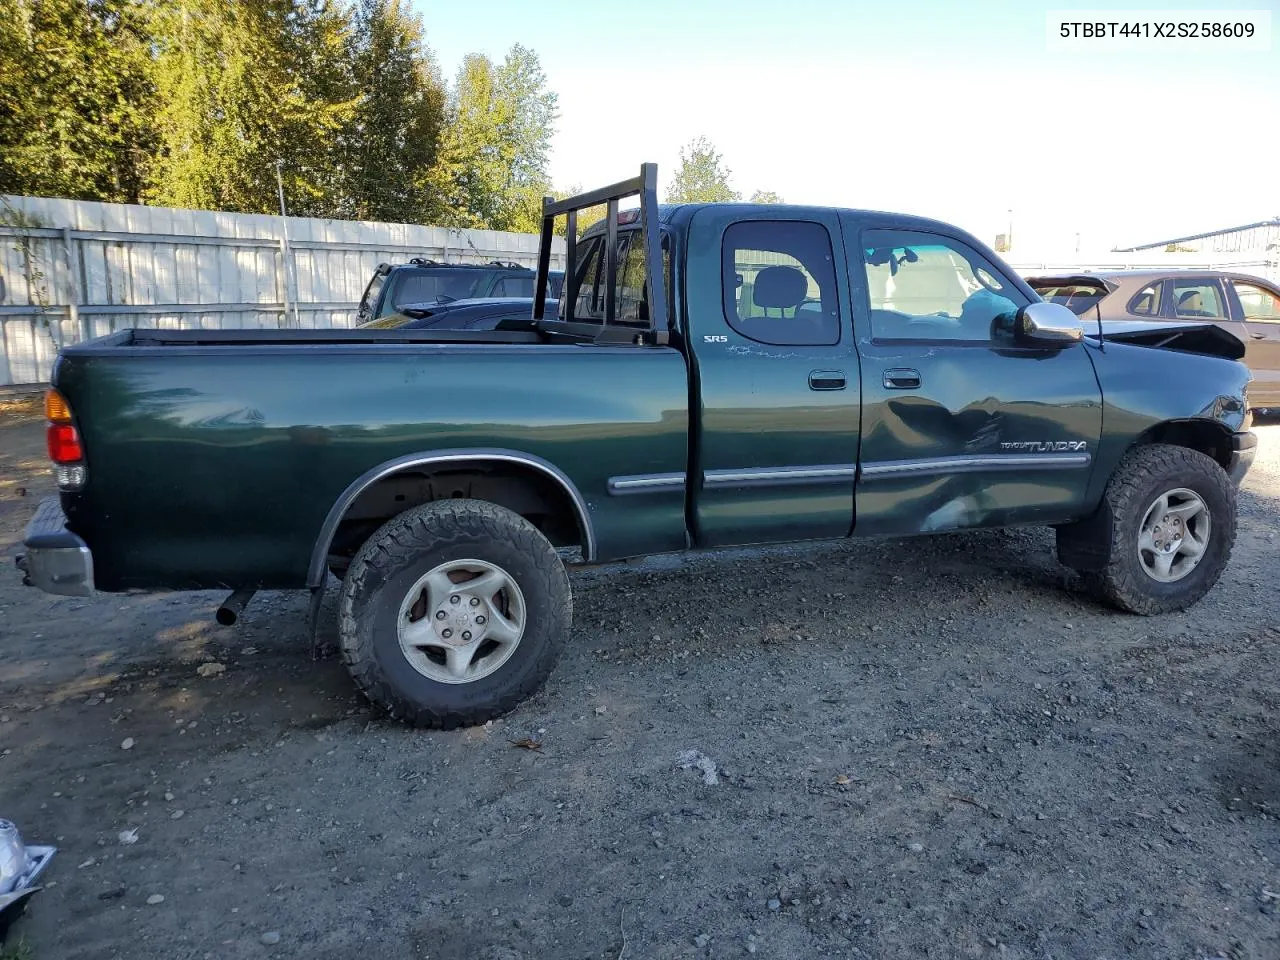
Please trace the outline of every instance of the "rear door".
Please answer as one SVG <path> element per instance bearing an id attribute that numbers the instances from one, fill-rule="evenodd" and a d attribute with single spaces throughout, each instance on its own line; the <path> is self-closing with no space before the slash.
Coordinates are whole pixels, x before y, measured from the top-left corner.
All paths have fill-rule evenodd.
<path id="1" fill-rule="evenodd" d="M 1257 407 L 1280 407 L 1280 294 L 1264 283 L 1233 279 L 1228 282 L 1239 308 L 1238 314 L 1246 325 L 1249 337 L 1245 360 L 1253 375 L 1249 390 L 1250 404 Z"/>
<path id="2" fill-rule="evenodd" d="M 741 208 L 705 207 L 694 213 L 689 224 L 686 259 L 686 325 L 691 347 L 693 403 L 700 409 L 694 437 L 692 523 L 696 542 L 707 546 L 842 537 L 851 533 L 859 422 L 859 372 L 849 316 L 849 292 L 838 220 L 834 213 L 806 214 L 802 219 L 784 209 L 762 205 L 744 218 Z"/>
<path id="3" fill-rule="evenodd" d="M 1023 346 L 1013 340 L 1015 312 L 1031 300 L 1022 287 L 963 236 L 843 214 L 851 276 L 857 284 L 854 315 L 862 374 L 862 429 L 856 529 L 859 534 L 900 534 L 1061 519 L 1075 515 L 1083 503 L 1102 426 L 1101 390 L 1084 343 L 1053 349 Z"/>

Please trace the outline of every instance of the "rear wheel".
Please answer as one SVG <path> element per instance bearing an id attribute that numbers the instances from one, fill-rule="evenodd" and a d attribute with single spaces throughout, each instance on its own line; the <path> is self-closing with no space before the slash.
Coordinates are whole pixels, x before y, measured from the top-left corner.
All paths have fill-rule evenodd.
<path id="1" fill-rule="evenodd" d="M 416 507 L 388 522 L 370 537 L 352 561 L 342 584 L 339 630 L 343 656 L 359 688 L 394 717 L 424 727 L 449 728 L 479 723 L 507 712 L 538 689 L 549 674 L 565 642 L 571 621 L 571 596 L 567 574 L 552 544 L 527 521 L 506 509 L 481 501 L 452 499 Z"/>
<path id="2" fill-rule="evenodd" d="M 1089 576 L 1103 597 L 1119 608 L 1139 614 L 1155 614 L 1185 609 L 1198 601 L 1216 584 L 1227 564 L 1236 534 L 1236 491 L 1222 467 L 1206 455 L 1187 448 L 1154 443 L 1131 451 L 1119 464 L 1108 485 L 1098 517 L 1090 526 L 1101 541 L 1093 547 L 1106 562 Z"/>

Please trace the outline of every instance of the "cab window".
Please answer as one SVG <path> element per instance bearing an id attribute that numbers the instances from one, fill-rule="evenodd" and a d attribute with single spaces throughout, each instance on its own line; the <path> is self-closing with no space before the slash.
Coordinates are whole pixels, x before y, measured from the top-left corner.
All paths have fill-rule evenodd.
<path id="1" fill-rule="evenodd" d="M 1009 283 L 988 260 L 968 245 L 952 238 L 915 231 L 869 230 L 864 232 L 864 255 L 873 338 L 881 340 L 939 340 L 981 343 L 1012 340 L 1017 312 L 1029 300 Z"/>
<path id="2" fill-rule="evenodd" d="M 726 229 L 722 249 L 723 291 L 725 319 L 738 334 L 762 343 L 785 345 L 831 345 L 840 341 L 840 319 L 831 240 L 824 226 L 811 222 L 766 220 L 737 222 Z"/>

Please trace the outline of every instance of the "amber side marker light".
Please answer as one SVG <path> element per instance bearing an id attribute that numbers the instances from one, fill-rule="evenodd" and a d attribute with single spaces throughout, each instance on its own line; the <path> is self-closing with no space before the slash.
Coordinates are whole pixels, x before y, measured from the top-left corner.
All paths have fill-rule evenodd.
<path id="1" fill-rule="evenodd" d="M 72 420 L 71 410 L 65 399 L 55 390 L 51 389 L 45 392 L 44 402 L 46 417 L 51 423 L 60 424 L 70 424 Z"/>

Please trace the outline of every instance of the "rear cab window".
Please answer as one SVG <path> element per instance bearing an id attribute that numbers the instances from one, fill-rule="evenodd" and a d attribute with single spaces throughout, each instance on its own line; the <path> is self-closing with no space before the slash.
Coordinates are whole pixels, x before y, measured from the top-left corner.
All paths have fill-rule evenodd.
<path id="1" fill-rule="evenodd" d="M 615 289 L 615 322 L 627 325 L 646 326 L 648 322 L 646 279 L 646 262 L 642 230 L 632 229 L 619 231 Z M 605 318 L 605 275 L 604 252 L 606 235 L 601 233 L 579 241 L 576 257 L 577 295 L 574 307 L 574 321 L 603 322 Z M 668 307 L 670 311 L 669 243 L 664 235 L 662 243 L 664 278 L 668 294 Z M 564 297 L 560 297 L 560 313 L 563 320 L 566 312 Z"/>
<path id="2" fill-rule="evenodd" d="M 722 275 L 725 318 L 732 330 L 756 342 L 781 345 L 833 345 L 840 341 L 840 319 L 831 238 L 823 224 L 805 221 L 761 220 L 735 222 L 725 230 L 722 249 Z"/>

